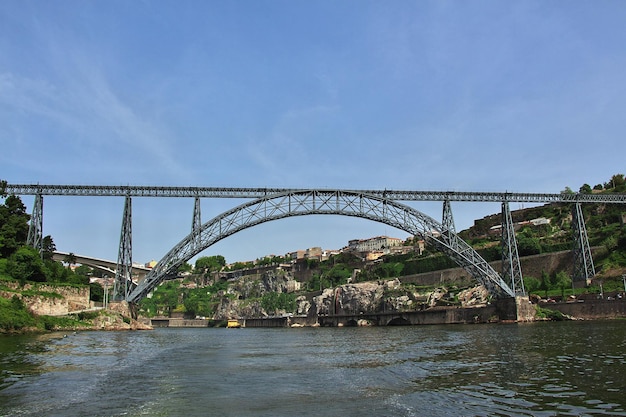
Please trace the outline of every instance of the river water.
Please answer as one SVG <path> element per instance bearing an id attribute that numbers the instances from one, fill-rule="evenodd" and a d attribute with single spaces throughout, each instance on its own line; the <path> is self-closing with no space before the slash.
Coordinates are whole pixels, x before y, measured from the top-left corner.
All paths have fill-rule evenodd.
<path id="1" fill-rule="evenodd" d="M 593 322 L 348 328 L 249 329 L 157 329 L 153 331 L 60 333 L 0 337 L 0 416 L 487 416 L 584 416 L 601 415 L 626 416 L 626 320 Z"/>

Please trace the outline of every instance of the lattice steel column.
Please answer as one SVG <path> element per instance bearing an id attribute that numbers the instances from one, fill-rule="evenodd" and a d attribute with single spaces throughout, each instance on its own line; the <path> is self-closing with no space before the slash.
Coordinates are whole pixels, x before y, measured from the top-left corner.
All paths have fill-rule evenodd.
<path id="1" fill-rule="evenodd" d="M 589 285 L 590 281 L 595 275 L 595 271 L 587 233 L 582 210 L 581 203 L 576 203 L 572 211 L 573 219 L 572 225 L 574 236 L 574 247 L 573 251 L 574 257 L 574 269 L 572 278 L 574 282 L 579 281 L 584 281 L 585 285 Z"/>
<path id="2" fill-rule="evenodd" d="M 202 226 L 201 217 L 201 212 L 200 197 L 196 196 L 195 199 L 193 216 L 192 229 L 193 243 L 194 247 L 199 247 L 201 242 L 200 237 L 201 239 L 201 224 Z"/>
<path id="3" fill-rule="evenodd" d="M 516 295 L 525 295 L 525 292 L 518 252 L 514 227 L 508 202 L 502 202 L 502 279 L 506 282 L 510 282 L 511 288 Z"/>
<path id="4" fill-rule="evenodd" d="M 451 208 L 451 204 L 449 199 L 445 199 L 443 203 L 443 209 L 442 220 L 443 232 L 451 243 L 451 246 L 454 247 L 454 240 L 457 238 L 453 216 Z"/>
<path id="5" fill-rule="evenodd" d="M 113 296 L 116 301 L 125 300 L 132 290 L 132 203 L 131 196 L 126 196 L 125 201 L 118 256 Z"/>
<path id="6" fill-rule="evenodd" d="M 37 194 L 35 197 L 32 216 L 31 216 L 28 235 L 27 240 L 27 244 L 35 248 L 42 254 L 43 250 L 43 242 L 42 238 L 43 230 L 43 198 L 41 194 Z"/>

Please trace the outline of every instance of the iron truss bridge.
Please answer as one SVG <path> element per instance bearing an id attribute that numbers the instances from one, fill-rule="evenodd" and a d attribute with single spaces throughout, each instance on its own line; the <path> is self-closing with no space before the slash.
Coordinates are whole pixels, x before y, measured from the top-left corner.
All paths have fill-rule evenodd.
<path id="1" fill-rule="evenodd" d="M 27 243 L 41 250 L 43 222 L 43 196 L 125 197 L 115 281 L 114 297 L 135 303 L 149 294 L 165 279 L 175 274 L 180 265 L 219 241 L 242 230 L 266 222 L 294 216 L 325 214 L 352 216 L 387 224 L 421 238 L 448 256 L 497 297 L 525 296 L 525 292 L 513 223 L 509 206 L 509 202 L 542 203 L 572 203 L 572 224 L 574 240 L 573 257 L 574 268 L 572 280 L 589 282 L 595 272 L 581 206 L 585 203 L 626 203 L 626 194 L 524 193 L 494 192 L 424 191 L 262 188 L 127 186 L 48 185 L 35 184 L 26 185 L 5 184 L 5 191 L 9 194 L 35 196 Z M 195 201 L 191 232 L 172 248 L 144 278 L 137 283 L 133 281 L 132 258 L 132 197 L 192 197 Z M 472 248 L 456 234 L 451 207 L 452 202 L 501 202 L 502 274 L 498 273 Z M 234 198 L 251 200 L 217 216 L 204 224 L 200 219 L 200 198 Z M 398 201 L 443 201 L 442 222 Z"/>
<path id="2" fill-rule="evenodd" d="M 145 197 L 231 198 L 250 199 L 262 198 L 270 195 L 288 192 L 300 192 L 309 190 L 298 188 L 241 188 L 217 187 L 140 186 L 56 185 L 31 184 L 7 184 L 6 189 L 7 194 L 24 195 L 72 196 Z M 495 192 L 445 191 L 377 190 L 348 190 L 341 191 L 356 193 L 385 198 L 396 201 L 447 201 L 470 202 L 509 202 L 542 203 L 626 203 L 626 194 L 537 193 Z M 317 189 L 321 191 L 334 191 L 332 190 Z"/>

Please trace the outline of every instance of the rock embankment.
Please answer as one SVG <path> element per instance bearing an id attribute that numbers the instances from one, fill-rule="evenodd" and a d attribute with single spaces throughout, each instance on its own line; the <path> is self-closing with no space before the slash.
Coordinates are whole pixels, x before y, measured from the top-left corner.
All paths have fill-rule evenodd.
<path id="1" fill-rule="evenodd" d="M 126 317 L 114 312 L 103 310 L 100 314 L 92 320 L 91 330 L 108 330 L 112 331 L 127 330 L 152 330 L 152 326 L 143 322 Z"/>

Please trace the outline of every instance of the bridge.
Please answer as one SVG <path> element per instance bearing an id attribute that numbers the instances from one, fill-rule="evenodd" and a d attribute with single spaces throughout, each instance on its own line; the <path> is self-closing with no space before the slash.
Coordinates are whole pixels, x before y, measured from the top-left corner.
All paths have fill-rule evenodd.
<path id="1" fill-rule="evenodd" d="M 175 274 L 179 266 L 215 243 L 242 230 L 267 222 L 294 216 L 325 214 L 357 217 L 386 224 L 417 236 L 447 255 L 498 298 L 514 297 L 525 294 L 514 229 L 509 206 L 510 202 L 535 203 L 567 203 L 572 205 L 574 243 L 574 281 L 587 281 L 596 275 L 582 212 L 582 204 L 594 203 L 613 204 L 626 204 L 626 194 L 527 193 L 434 191 L 314 189 L 266 188 L 182 187 L 128 186 L 84 186 L 76 185 L 6 184 L 6 192 L 10 194 L 35 196 L 28 241 L 32 246 L 41 249 L 43 217 L 43 196 L 88 196 L 125 198 L 116 271 L 114 297 L 136 303 L 150 293 L 165 279 Z M 191 231 L 163 257 L 138 285 L 132 281 L 132 199 L 137 197 L 194 198 L 194 206 Z M 477 252 L 456 234 L 451 206 L 451 202 L 500 202 L 502 212 L 502 274 L 498 274 Z M 234 198 L 251 200 L 202 223 L 201 219 L 200 198 Z M 441 222 L 405 204 L 400 201 L 439 201 L 443 203 Z"/>
<path id="2" fill-rule="evenodd" d="M 89 266 L 108 273 L 113 277 L 116 276 L 117 262 L 88 256 L 65 252 L 58 251 L 54 251 L 52 258 L 53 260 L 63 262 L 69 262 L 70 260 L 75 263 Z M 138 279 L 136 280 L 142 280 L 151 269 L 143 266 L 142 265 L 132 264 L 132 275 Z"/>

